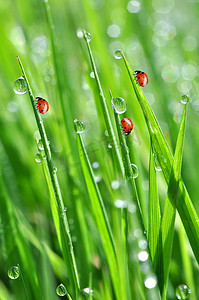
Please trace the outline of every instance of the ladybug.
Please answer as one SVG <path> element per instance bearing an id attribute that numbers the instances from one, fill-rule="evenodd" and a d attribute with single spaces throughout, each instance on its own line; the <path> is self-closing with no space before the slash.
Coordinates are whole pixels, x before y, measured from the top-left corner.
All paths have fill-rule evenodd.
<path id="1" fill-rule="evenodd" d="M 133 128 L 133 121 L 132 123 L 131 119 L 127 118 L 123 118 L 121 122 L 122 124 L 122 126 L 125 132 L 126 132 L 126 136 L 130 134 Z"/>
<path id="2" fill-rule="evenodd" d="M 44 99 L 40 97 L 36 97 L 37 101 L 37 105 L 40 113 L 42 114 L 46 113 L 49 109 L 49 105 L 47 101 Z"/>
<path id="3" fill-rule="evenodd" d="M 144 87 L 145 86 L 148 84 L 148 75 L 144 72 L 137 70 L 136 69 L 135 74 L 136 78 L 140 86 Z"/>

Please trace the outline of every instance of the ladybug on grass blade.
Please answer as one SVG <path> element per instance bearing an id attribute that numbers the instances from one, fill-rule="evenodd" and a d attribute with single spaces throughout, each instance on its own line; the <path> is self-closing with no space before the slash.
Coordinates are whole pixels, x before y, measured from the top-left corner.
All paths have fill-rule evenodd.
<path id="1" fill-rule="evenodd" d="M 49 105 L 47 101 L 47 100 L 44 99 L 40 97 L 36 97 L 37 101 L 37 106 L 39 110 L 39 111 L 41 114 L 45 114 L 49 109 Z"/>
<path id="2" fill-rule="evenodd" d="M 132 123 L 131 119 L 127 118 L 123 118 L 121 122 L 122 124 L 122 126 L 126 134 L 126 136 L 130 134 L 133 128 L 133 121 Z"/>
<path id="3" fill-rule="evenodd" d="M 143 87 L 147 85 L 149 80 L 148 79 L 148 75 L 144 72 L 137 70 L 136 69 L 135 74 L 136 78 L 138 83 L 139 83 L 139 85 Z"/>

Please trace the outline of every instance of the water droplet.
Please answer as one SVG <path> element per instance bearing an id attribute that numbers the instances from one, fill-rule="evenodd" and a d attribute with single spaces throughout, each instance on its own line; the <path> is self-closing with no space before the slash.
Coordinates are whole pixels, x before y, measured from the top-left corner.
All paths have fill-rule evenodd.
<path id="1" fill-rule="evenodd" d="M 85 288 L 81 291 L 84 293 L 88 295 L 93 295 L 93 290 L 92 290 L 88 287 L 86 288 Z"/>
<path id="2" fill-rule="evenodd" d="M 106 129 L 104 133 L 106 135 L 104 136 L 109 136 L 108 131 Z"/>
<path id="3" fill-rule="evenodd" d="M 55 167 L 53 167 L 53 169 L 52 173 L 55 174 L 57 172 L 57 168 Z"/>
<path id="4" fill-rule="evenodd" d="M 147 251 L 140 251 L 138 254 L 138 259 L 143 262 L 147 260 L 148 260 L 149 255 Z"/>
<path id="5" fill-rule="evenodd" d="M 93 162 L 92 166 L 95 170 L 96 169 L 99 167 L 99 163 L 97 162 Z"/>
<path id="6" fill-rule="evenodd" d="M 20 271 L 18 266 L 11 266 L 13 267 L 9 268 L 8 273 L 8 277 L 11 279 L 17 279 L 20 275 Z"/>
<path id="7" fill-rule="evenodd" d="M 75 130 L 77 133 L 81 133 L 85 130 L 85 126 L 83 122 L 79 120 L 75 119 L 74 121 L 75 125 Z"/>
<path id="8" fill-rule="evenodd" d="M 128 146 L 125 146 L 126 153 L 129 153 L 129 149 Z M 126 136 L 126 133 L 125 134 Z"/>
<path id="9" fill-rule="evenodd" d="M 101 177 L 100 175 L 96 175 L 95 177 L 94 175 L 95 182 L 100 182 L 102 178 Z"/>
<path id="10" fill-rule="evenodd" d="M 114 54 L 115 59 L 121 59 L 123 57 L 122 52 L 122 50 L 116 50 Z"/>
<path id="11" fill-rule="evenodd" d="M 138 168 L 135 164 L 131 164 L 133 174 L 133 178 L 137 178 L 139 174 L 139 172 Z"/>
<path id="12" fill-rule="evenodd" d="M 78 38 L 83 38 L 83 33 L 82 29 L 78 28 L 76 32 Z"/>
<path id="13" fill-rule="evenodd" d="M 91 34 L 88 32 L 84 31 L 84 36 L 87 42 L 90 42 L 91 40 Z"/>
<path id="14" fill-rule="evenodd" d="M 41 139 L 38 141 L 38 149 L 41 151 L 45 150 L 44 149 L 43 143 Z"/>
<path id="15" fill-rule="evenodd" d="M 38 130 L 34 132 L 34 138 L 36 139 L 37 143 L 39 142 L 40 138 L 40 134 Z"/>
<path id="16" fill-rule="evenodd" d="M 186 285 L 184 284 L 179 285 L 176 289 L 176 295 L 177 299 L 188 299 L 191 293 L 191 289 Z"/>
<path id="17" fill-rule="evenodd" d="M 180 100 L 182 104 L 187 104 L 189 101 L 189 96 L 187 95 L 183 95 Z"/>
<path id="18" fill-rule="evenodd" d="M 37 153 L 35 157 L 35 161 L 38 163 L 41 163 L 41 157 L 40 153 Z"/>
<path id="19" fill-rule="evenodd" d="M 114 202 L 115 207 L 120 208 L 126 208 L 128 204 L 127 201 L 123 200 L 119 200 L 119 199 Z"/>
<path id="20" fill-rule="evenodd" d="M 140 240 L 139 240 L 138 244 L 139 248 L 143 250 L 147 248 L 148 244 L 146 240 L 142 239 Z"/>
<path id="21" fill-rule="evenodd" d="M 91 79 L 92 78 L 95 78 L 95 73 L 92 71 L 90 74 Z"/>
<path id="22" fill-rule="evenodd" d="M 153 134 L 157 133 L 157 129 L 154 127 L 152 125 L 149 119 L 148 122 L 150 129 Z"/>
<path id="23" fill-rule="evenodd" d="M 120 185 L 120 182 L 117 180 L 113 180 L 111 183 L 111 187 L 115 190 L 119 189 Z"/>
<path id="24" fill-rule="evenodd" d="M 151 275 L 147 277 L 146 278 L 144 282 L 145 287 L 146 285 L 146 288 L 150 289 L 154 288 L 157 284 L 157 279 L 155 275 Z"/>
<path id="25" fill-rule="evenodd" d="M 126 102 L 123 98 L 117 97 L 113 97 L 111 103 L 112 101 L 112 106 L 115 112 L 115 113 L 122 114 L 126 111 Z"/>
<path id="26" fill-rule="evenodd" d="M 18 94 L 22 95 L 27 93 L 28 89 L 28 87 L 26 81 L 22 75 L 20 78 L 19 76 L 19 78 L 15 80 L 13 89 L 16 94 Z"/>
<path id="27" fill-rule="evenodd" d="M 163 156 L 159 156 L 157 153 L 153 153 L 154 165 L 156 171 L 162 171 L 162 170 L 159 160 L 163 158 Z"/>
<path id="28" fill-rule="evenodd" d="M 65 296 L 67 293 L 66 287 L 61 283 L 61 284 L 57 286 L 56 292 L 58 296 Z"/>
<path id="29" fill-rule="evenodd" d="M 112 145 L 110 144 L 108 144 L 108 148 L 111 149 L 112 147 Z"/>

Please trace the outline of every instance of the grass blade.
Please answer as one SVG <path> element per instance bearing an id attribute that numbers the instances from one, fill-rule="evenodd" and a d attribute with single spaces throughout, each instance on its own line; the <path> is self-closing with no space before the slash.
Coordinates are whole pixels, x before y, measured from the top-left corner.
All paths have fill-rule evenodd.
<path id="1" fill-rule="evenodd" d="M 182 116 L 175 150 L 173 166 L 169 183 L 168 188 L 167 196 L 166 198 L 164 211 L 162 220 L 161 229 L 162 239 L 163 261 L 164 275 L 159 277 L 164 280 L 164 282 L 160 282 L 160 286 L 163 286 L 163 293 L 162 298 L 166 300 L 166 292 L 168 280 L 170 263 L 172 250 L 174 231 L 174 227 L 176 212 L 176 204 L 178 200 L 179 202 L 178 196 L 178 192 L 179 182 L 181 175 L 181 169 L 183 149 L 185 130 L 186 117 L 186 113 L 187 105 L 185 105 Z"/>
<path id="2" fill-rule="evenodd" d="M 100 102 L 103 114 L 107 128 L 107 129 L 110 139 L 111 145 L 112 143 L 115 150 L 116 156 L 115 155 L 118 165 L 120 166 L 120 170 L 123 171 L 123 168 L 121 159 L 118 147 L 117 148 L 117 143 L 112 124 L 105 98 L 101 84 L 99 78 L 97 70 L 94 59 L 90 45 L 90 41 L 88 38 L 88 34 L 84 29 L 84 36 L 87 46 L 90 59 L 93 70 L 94 73 L 100 97 Z"/>
<path id="3" fill-rule="evenodd" d="M 80 157 L 82 167 L 89 195 L 93 211 L 97 225 L 99 231 L 106 256 L 113 284 L 117 299 L 121 299 L 119 291 L 119 280 L 118 275 L 119 273 L 117 260 L 115 247 L 111 230 L 100 192 L 94 178 L 94 175 L 90 163 L 81 135 L 77 133 L 77 140 Z"/>
<path id="4" fill-rule="evenodd" d="M 125 136 L 122 131 L 120 118 L 118 114 L 114 112 L 115 120 L 118 133 L 119 136 L 120 146 L 122 154 L 123 165 L 124 165 L 125 176 L 127 180 L 127 183 L 131 192 L 132 198 L 136 206 L 137 210 L 137 216 L 141 227 L 144 233 L 145 229 L 145 228 L 139 201 L 136 187 L 135 182 L 133 176 L 133 171 L 131 165 L 128 149 L 126 142 Z"/>
<path id="5" fill-rule="evenodd" d="M 154 270 L 156 270 L 156 262 L 155 255 L 157 250 L 158 244 L 158 239 L 160 230 L 161 218 L 159 202 L 158 195 L 157 184 L 156 173 L 154 165 L 154 160 L 152 148 L 152 142 L 151 144 L 150 160 L 149 171 L 149 212 L 148 231 L 148 235 L 149 247 L 152 260 L 154 266 Z"/>
<path id="6" fill-rule="evenodd" d="M 51 158 L 51 152 L 43 122 L 39 113 L 36 108 L 35 103 L 35 98 L 34 96 L 26 75 L 21 61 L 18 56 L 17 56 L 22 72 L 24 78 L 27 84 L 28 90 L 29 95 L 35 116 L 38 128 L 40 134 L 44 149 L 46 159 L 49 173 L 49 179 L 52 187 L 54 198 L 56 202 L 55 204 L 58 208 L 59 216 L 60 228 L 60 232 L 57 234 L 61 236 L 62 252 L 66 263 L 69 275 L 70 282 L 73 289 L 73 295 L 77 295 L 79 291 L 79 281 L 76 264 L 70 232 L 67 218 L 59 184 L 57 176 L 53 162 Z M 51 191 L 50 189 L 50 194 L 52 194 Z"/>
<path id="7" fill-rule="evenodd" d="M 173 157 L 167 143 L 165 138 L 161 130 L 157 120 L 148 102 L 143 93 L 141 87 L 137 83 L 127 60 L 122 51 L 121 53 L 136 95 L 145 117 L 146 122 L 152 141 L 155 151 L 163 158 L 159 162 L 163 172 L 167 184 L 169 184 L 170 176 L 172 169 L 173 161 Z M 193 251 L 196 259 L 199 264 L 199 222 L 198 216 L 194 208 L 185 186 L 181 178 L 179 182 L 177 209 L 180 216 Z"/>

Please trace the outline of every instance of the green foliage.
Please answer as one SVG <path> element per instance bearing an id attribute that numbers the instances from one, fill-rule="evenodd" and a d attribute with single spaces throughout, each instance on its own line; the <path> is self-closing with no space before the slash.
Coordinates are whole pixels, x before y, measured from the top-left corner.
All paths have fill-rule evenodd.
<path id="1" fill-rule="evenodd" d="M 105 1 L 69 0 L 66 4 L 63 0 L 53 1 L 2 1 L 0 8 L 1 43 L 0 80 L 1 99 L 0 110 L 0 299 L 53 299 L 65 298 L 72 299 L 120 299 L 124 300 L 157 299 L 175 300 L 175 290 L 180 284 L 181 294 L 184 284 L 191 289 L 190 300 L 199 299 L 198 264 L 199 260 L 198 187 L 197 180 L 199 173 L 198 148 L 198 86 L 197 69 L 198 61 L 197 28 L 198 16 L 195 2 L 166 1 Z M 112 107 L 108 89 L 112 91 L 114 97 L 123 97 L 127 103 L 127 110 L 122 114 L 117 114 Z M 149 75 L 149 84 L 143 88 L 139 86 L 134 75 L 133 70 L 143 70 Z M 36 95 L 48 99 L 50 110 L 42 116 L 36 108 Z M 124 116 L 133 120 L 134 129 L 127 137 L 121 129 L 121 120 Z M 139 171 L 138 177 L 134 178 L 132 164 L 137 164 Z M 190 103 L 183 106 L 179 99 L 186 101 L 186 93 L 190 93 Z M 77 119 L 85 122 L 77 133 Z M 16 279 L 10 279 L 16 275 L 13 270 L 18 270 L 20 276 Z M 13 82 L 18 93 L 13 92 Z"/>

